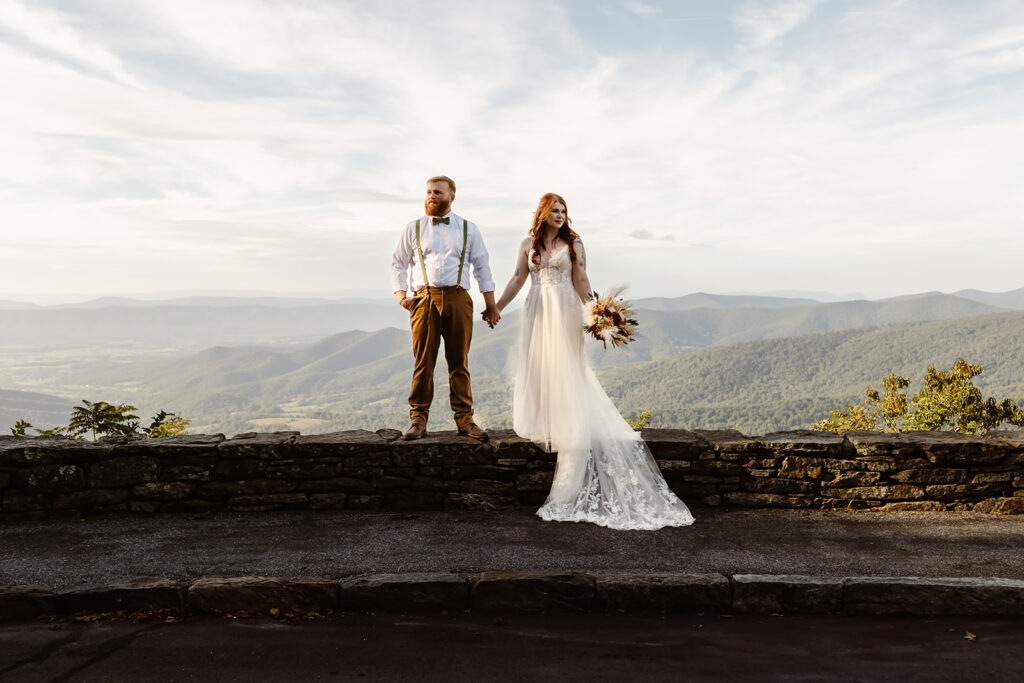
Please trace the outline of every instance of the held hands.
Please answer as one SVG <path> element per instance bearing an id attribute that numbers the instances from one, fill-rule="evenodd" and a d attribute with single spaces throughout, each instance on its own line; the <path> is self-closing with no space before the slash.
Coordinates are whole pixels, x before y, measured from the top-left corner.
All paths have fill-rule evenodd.
<path id="1" fill-rule="evenodd" d="M 489 326 L 492 330 L 497 325 L 501 318 L 500 310 L 495 306 L 488 306 L 481 314 L 482 318 Z"/>

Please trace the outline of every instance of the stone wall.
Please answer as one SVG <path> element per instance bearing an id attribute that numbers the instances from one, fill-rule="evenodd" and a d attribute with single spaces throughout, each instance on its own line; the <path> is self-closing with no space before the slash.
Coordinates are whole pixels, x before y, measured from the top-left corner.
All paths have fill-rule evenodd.
<path id="1" fill-rule="evenodd" d="M 503 509 L 542 504 L 550 485 L 557 457 L 506 431 L 495 431 L 489 444 L 442 432 L 414 442 L 401 441 L 396 430 L 357 431 L 318 435 L 281 432 L 271 434 L 203 435 L 112 443 L 0 436 L 0 521 L 106 513 L 187 513 L 213 510 L 258 511 L 284 509 L 367 510 Z M 943 432 L 878 433 L 853 431 L 843 436 L 800 430 L 749 438 L 736 431 L 645 430 L 643 434 L 669 484 L 688 504 L 796 508 L 915 510 L 972 510 L 981 512 L 1024 513 L 1024 432 L 995 432 L 983 437 Z"/>

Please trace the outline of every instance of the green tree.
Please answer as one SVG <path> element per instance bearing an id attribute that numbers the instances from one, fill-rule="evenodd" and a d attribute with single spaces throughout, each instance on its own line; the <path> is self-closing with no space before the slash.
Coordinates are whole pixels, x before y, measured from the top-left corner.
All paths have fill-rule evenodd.
<path id="1" fill-rule="evenodd" d="M 41 437 L 48 437 L 72 439 L 80 439 L 82 436 L 70 434 L 67 428 L 58 426 L 50 429 L 40 429 L 36 428 L 37 435 Z"/>
<path id="2" fill-rule="evenodd" d="M 892 373 L 883 380 L 885 392 L 883 397 L 870 387 L 865 390 L 865 403 L 857 406 L 845 405 L 843 410 L 831 410 L 831 416 L 812 425 L 812 429 L 839 433 L 859 429 L 892 432 L 914 430 L 939 430 L 947 428 L 964 433 L 977 433 L 987 431 L 1005 423 L 1024 426 L 1024 412 L 1010 398 L 999 401 L 991 397 L 986 399 L 971 380 L 985 370 L 983 366 L 969 364 L 962 357 L 947 371 L 939 371 L 929 365 L 924 381 L 925 387 L 908 401 L 906 394 L 901 391 L 910 384 L 910 379 Z"/>
<path id="3" fill-rule="evenodd" d="M 910 400 L 914 408 L 907 414 L 906 423 L 908 429 L 921 430 L 939 430 L 947 428 L 964 433 L 975 433 L 987 431 L 1005 422 L 1024 427 L 1024 412 L 1008 398 L 998 403 L 995 398 L 983 398 L 982 392 L 970 381 L 985 370 L 983 366 L 968 364 L 961 358 L 947 371 L 938 371 L 932 366 L 928 367 L 924 382 L 925 387 Z"/>
<path id="4" fill-rule="evenodd" d="M 880 398 L 878 394 L 870 389 L 872 397 L 878 406 L 878 415 L 882 418 L 884 425 L 884 431 L 889 432 L 899 431 L 899 419 L 906 414 L 908 405 L 906 394 L 901 391 L 912 383 L 909 378 L 898 375 L 891 372 L 883 381 L 884 395 Z"/>
<path id="5" fill-rule="evenodd" d="M 907 412 L 907 397 L 901 390 L 910 384 L 910 380 L 905 377 L 892 373 L 883 379 L 884 394 L 880 395 L 878 391 L 869 386 L 865 390 L 865 401 L 859 405 L 844 404 L 843 410 L 831 410 L 831 416 L 812 425 L 812 429 L 840 433 L 853 430 L 865 430 L 894 432 L 899 431 L 899 420 Z M 882 420 L 881 426 L 878 419 Z"/>
<path id="6" fill-rule="evenodd" d="M 626 418 L 627 423 L 636 431 L 640 431 L 648 426 L 652 413 L 649 409 L 640 413 L 632 418 Z"/>
<path id="7" fill-rule="evenodd" d="M 10 429 L 12 435 L 17 436 L 26 436 L 26 430 L 32 427 L 31 423 L 28 422 L 20 418 Z"/>
<path id="8" fill-rule="evenodd" d="M 192 421 L 174 413 L 169 413 L 164 410 L 160 410 L 153 418 L 149 427 L 145 427 L 142 431 L 150 438 L 161 438 L 182 435 L 187 433 L 187 427 Z"/>
<path id="9" fill-rule="evenodd" d="M 68 433 L 68 429 L 60 426 L 49 429 L 44 429 L 34 428 L 32 424 L 20 418 L 10 430 L 13 436 L 28 436 L 27 431 L 30 428 L 35 429 L 37 436 L 46 437 L 69 438 L 77 438 Z"/>
<path id="10" fill-rule="evenodd" d="M 99 435 L 128 435 L 138 434 L 139 417 L 132 412 L 137 409 L 129 404 L 121 403 L 116 406 L 102 401 L 94 403 L 83 399 L 83 406 L 76 406 L 72 411 L 68 432 L 74 436 L 78 436 L 91 431 L 94 439 Z"/>
<path id="11" fill-rule="evenodd" d="M 94 403 L 83 399 L 83 405 L 73 408 L 68 427 L 55 427 L 51 429 L 36 429 L 37 435 L 46 437 L 79 438 L 87 432 L 92 432 L 93 439 L 103 435 L 122 435 L 127 436 L 144 434 L 149 438 L 161 438 L 187 434 L 187 428 L 191 420 L 174 413 L 161 410 L 153 417 L 149 426 L 139 429 L 139 417 L 132 412 L 137 409 L 133 406 L 123 403 L 114 405 L 101 401 Z M 27 430 L 33 426 L 24 419 L 18 420 L 10 430 L 14 436 L 27 436 Z"/>
<path id="12" fill-rule="evenodd" d="M 841 434 L 847 431 L 860 430 L 870 430 L 879 431 L 877 427 L 877 412 L 870 402 L 870 394 L 864 404 L 858 405 L 845 404 L 842 409 L 832 409 L 830 417 L 813 424 L 811 428 L 815 430 L 832 432 Z"/>

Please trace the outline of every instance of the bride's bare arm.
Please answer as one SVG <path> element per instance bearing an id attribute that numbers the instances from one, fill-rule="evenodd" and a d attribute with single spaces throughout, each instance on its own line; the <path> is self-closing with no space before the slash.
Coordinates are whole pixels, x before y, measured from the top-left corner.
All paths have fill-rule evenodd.
<path id="1" fill-rule="evenodd" d="M 528 255 L 532 240 L 528 237 L 521 242 L 518 252 L 517 260 L 514 272 L 497 303 L 497 308 L 501 311 L 515 298 L 525 283 L 529 276 L 528 261 Z"/>
<path id="2" fill-rule="evenodd" d="M 586 256 L 582 241 L 578 238 L 574 245 L 576 257 L 572 271 L 572 279 L 575 290 L 584 303 L 588 300 L 592 291 L 592 287 L 588 278 L 586 268 Z"/>

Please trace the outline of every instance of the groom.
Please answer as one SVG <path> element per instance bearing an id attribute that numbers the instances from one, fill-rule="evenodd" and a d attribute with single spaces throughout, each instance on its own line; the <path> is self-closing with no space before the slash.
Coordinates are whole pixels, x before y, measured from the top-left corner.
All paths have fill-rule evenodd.
<path id="1" fill-rule="evenodd" d="M 409 397 L 411 425 L 402 438 L 408 440 L 421 438 L 425 433 L 434 391 L 433 378 L 440 340 L 444 340 L 446 362 L 449 370 L 450 402 L 459 433 L 483 441 L 488 439 L 487 433 L 473 422 L 472 396 L 467 361 L 472 336 L 473 304 L 469 291 L 469 268 L 470 264 L 485 302 L 484 319 L 492 328 L 501 317 L 494 300 L 494 287 L 487 250 L 476 225 L 450 211 L 455 197 L 455 182 L 445 176 L 436 176 L 427 180 L 425 205 L 426 215 L 408 224 L 403 231 L 393 255 L 392 270 L 393 291 L 399 303 L 409 311 L 415 362 L 411 393 Z M 413 295 L 407 297 L 410 265 Z"/>

